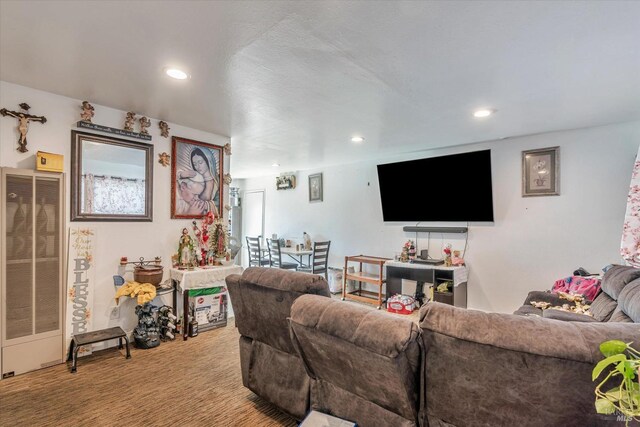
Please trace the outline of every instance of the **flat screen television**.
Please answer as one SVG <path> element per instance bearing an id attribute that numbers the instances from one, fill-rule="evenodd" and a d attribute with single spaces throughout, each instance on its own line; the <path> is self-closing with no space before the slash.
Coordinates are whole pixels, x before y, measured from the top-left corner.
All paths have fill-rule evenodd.
<path id="1" fill-rule="evenodd" d="M 494 220 L 493 210 L 490 150 L 479 151 L 386 164 L 377 165 L 378 176 L 384 221 L 413 222 L 490 222 Z"/>

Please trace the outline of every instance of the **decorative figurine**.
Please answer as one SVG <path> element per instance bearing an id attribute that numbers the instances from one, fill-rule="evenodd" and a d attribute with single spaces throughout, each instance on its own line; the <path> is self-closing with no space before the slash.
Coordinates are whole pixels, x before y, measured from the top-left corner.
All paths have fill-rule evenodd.
<path id="1" fill-rule="evenodd" d="M 228 173 L 226 174 L 225 174 L 223 179 L 224 183 L 228 185 L 231 184 L 232 180 L 232 178 L 230 174 Z"/>
<path id="2" fill-rule="evenodd" d="M 89 123 L 92 123 L 92 119 L 95 115 L 94 111 L 94 107 L 88 102 L 83 100 L 82 105 L 81 121 Z"/>
<path id="3" fill-rule="evenodd" d="M 5 108 L 0 109 L 0 114 L 3 116 L 8 116 L 16 118 L 18 121 L 18 126 L 17 128 L 20 134 L 18 141 L 19 146 L 16 150 L 22 153 L 28 152 L 27 145 L 27 137 L 29 122 L 33 121 L 42 123 L 43 124 L 47 122 L 47 119 L 43 116 L 36 116 L 28 113 L 30 106 L 24 102 L 18 105 L 24 111 L 17 112 L 8 110 Z"/>
<path id="4" fill-rule="evenodd" d="M 305 232 L 303 232 L 303 236 L 304 248 L 306 250 L 311 250 L 312 248 L 311 243 L 311 239 L 309 235 Z"/>
<path id="5" fill-rule="evenodd" d="M 443 251 L 445 255 L 445 260 L 444 258 L 445 266 L 447 267 L 451 267 L 452 265 L 452 259 L 451 255 L 452 253 L 451 248 L 451 244 L 447 244 Z"/>
<path id="6" fill-rule="evenodd" d="M 464 259 L 460 257 L 461 252 L 458 250 L 454 250 L 453 252 L 453 256 L 451 261 L 453 266 L 463 266 L 466 264 L 465 263 Z"/>
<path id="7" fill-rule="evenodd" d="M 415 246 L 415 242 L 414 244 L 413 240 L 408 240 L 404 245 L 400 257 L 400 261 L 403 262 L 407 262 L 410 260 L 415 258 L 416 251 Z"/>
<path id="8" fill-rule="evenodd" d="M 219 218 L 214 220 L 212 224 L 208 226 L 208 231 L 209 239 L 208 244 L 209 248 L 213 251 L 214 256 L 218 258 L 226 257 L 227 253 L 228 237 L 228 229 L 223 218 Z"/>
<path id="9" fill-rule="evenodd" d="M 182 236 L 180 237 L 178 251 L 178 259 L 179 265 L 183 268 L 190 267 L 192 259 L 192 255 L 194 248 L 193 240 L 189 234 L 188 228 L 183 228 L 182 232 Z"/>
<path id="10" fill-rule="evenodd" d="M 139 133 L 143 135 L 147 135 L 149 134 L 147 128 L 151 126 L 151 121 L 145 116 L 144 116 L 139 119 L 140 125 L 140 131 Z"/>
<path id="11" fill-rule="evenodd" d="M 231 146 L 230 143 L 226 143 L 223 148 L 224 152 L 226 155 L 230 155 L 232 154 L 231 150 Z"/>
<path id="12" fill-rule="evenodd" d="M 133 112 L 127 112 L 126 114 L 126 118 L 124 126 L 124 131 L 134 132 L 134 127 L 136 118 L 136 114 Z"/>
<path id="13" fill-rule="evenodd" d="M 170 157 L 171 157 L 168 153 L 164 152 L 160 154 L 159 155 L 159 163 L 164 167 L 165 167 L 169 166 L 170 162 Z"/>
<path id="14" fill-rule="evenodd" d="M 169 127 L 167 122 L 163 121 L 160 121 L 158 124 L 161 132 L 160 133 L 162 137 L 168 138 L 169 134 L 170 127 Z"/>

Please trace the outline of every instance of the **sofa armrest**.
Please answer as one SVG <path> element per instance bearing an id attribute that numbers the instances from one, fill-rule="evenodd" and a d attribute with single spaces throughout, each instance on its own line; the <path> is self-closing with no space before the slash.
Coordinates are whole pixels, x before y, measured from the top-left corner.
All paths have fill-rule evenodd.
<path id="1" fill-rule="evenodd" d="M 420 310 L 420 325 L 423 331 L 431 331 L 457 339 L 496 347 L 508 350 L 589 363 L 595 363 L 603 358 L 599 350 L 599 343 L 616 338 L 626 342 L 634 341 L 640 349 L 640 325 L 633 323 L 569 322 L 530 316 L 519 316 L 510 314 L 492 313 L 463 309 L 439 303 L 428 303 Z"/>
<path id="2" fill-rule="evenodd" d="M 553 306 L 557 305 L 561 306 L 566 303 L 569 303 L 570 305 L 574 305 L 574 303 L 568 301 L 560 298 L 557 294 L 545 291 L 530 291 L 525 300 L 524 305 L 531 305 L 531 301 L 546 302 L 551 303 Z"/>

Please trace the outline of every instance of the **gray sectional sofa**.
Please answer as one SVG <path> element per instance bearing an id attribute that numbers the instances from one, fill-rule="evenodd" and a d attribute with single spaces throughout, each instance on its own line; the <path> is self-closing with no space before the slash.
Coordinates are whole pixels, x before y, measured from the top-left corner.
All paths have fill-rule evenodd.
<path id="1" fill-rule="evenodd" d="M 590 371 L 601 358 L 598 348 L 602 341 L 613 339 L 635 342 L 640 348 L 640 327 L 637 323 L 635 304 L 640 296 L 630 270 L 622 268 L 605 277 L 604 289 L 611 289 L 609 295 L 632 322 L 577 322 L 467 310 L 437 303 L 428 303 L 421 309 L 419 326 L 407 319 L 327 298 L 328 289 L 322 277 L 287 271 L 251 268 L 241 275 L 227 278 L 240 334 L 241 361 L 244 385 L 300 420 L 310 408 L 356 422 L 360 426 L 580 426 L 621 425 L 616 418 L 595 414 L 593 384 Z"/>
<path id="2" fill-rule="evenodd" d="M 513 314 L 526 315 L 533 315 L 552 319 L 591 322 L 611 322 L 640 323 L 640 269 L 626 266 L 614 265 L 605 274 L 602 281 L 601 292 L 596 296 L 591 304 L 592 317 L 555 310 L 543 310 L 532 306 L 530 302 L 535 301 L 548 302 L 555 306 L 561 306 L 568 302 L 559 298 L 556 294 L 542 291 L 533 291 L 529 293 L 523 305 Z"/>

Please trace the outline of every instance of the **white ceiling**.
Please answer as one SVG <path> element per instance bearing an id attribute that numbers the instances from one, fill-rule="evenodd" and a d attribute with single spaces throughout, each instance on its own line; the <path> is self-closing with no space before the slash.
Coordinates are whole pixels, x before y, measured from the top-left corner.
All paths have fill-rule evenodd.
<path id="1" fill-rule="evenodd" d="M 12 82 L 228 136 L 233 140 L 232 172 L 236 178 L 277 172 L 270 164 L 279 162 L 283 171 L 314 168 L 361 159 L 382 158 L 390 154 L 563 129 L 585 127 L 640 119 L 640 2 L 332 2 L 81 1 L 0 2 L 0 79 Z M 193 77 L 188 81 L 174 81 L 161 74 L 164 66 L 183 66 Z M 499 110 L 495 116 L 481 121 L 470 116 L 473 109 L 485 106 Z M 349 138 L 358 133 L 366 138 L 365 144 L 353 145 Z"/>

